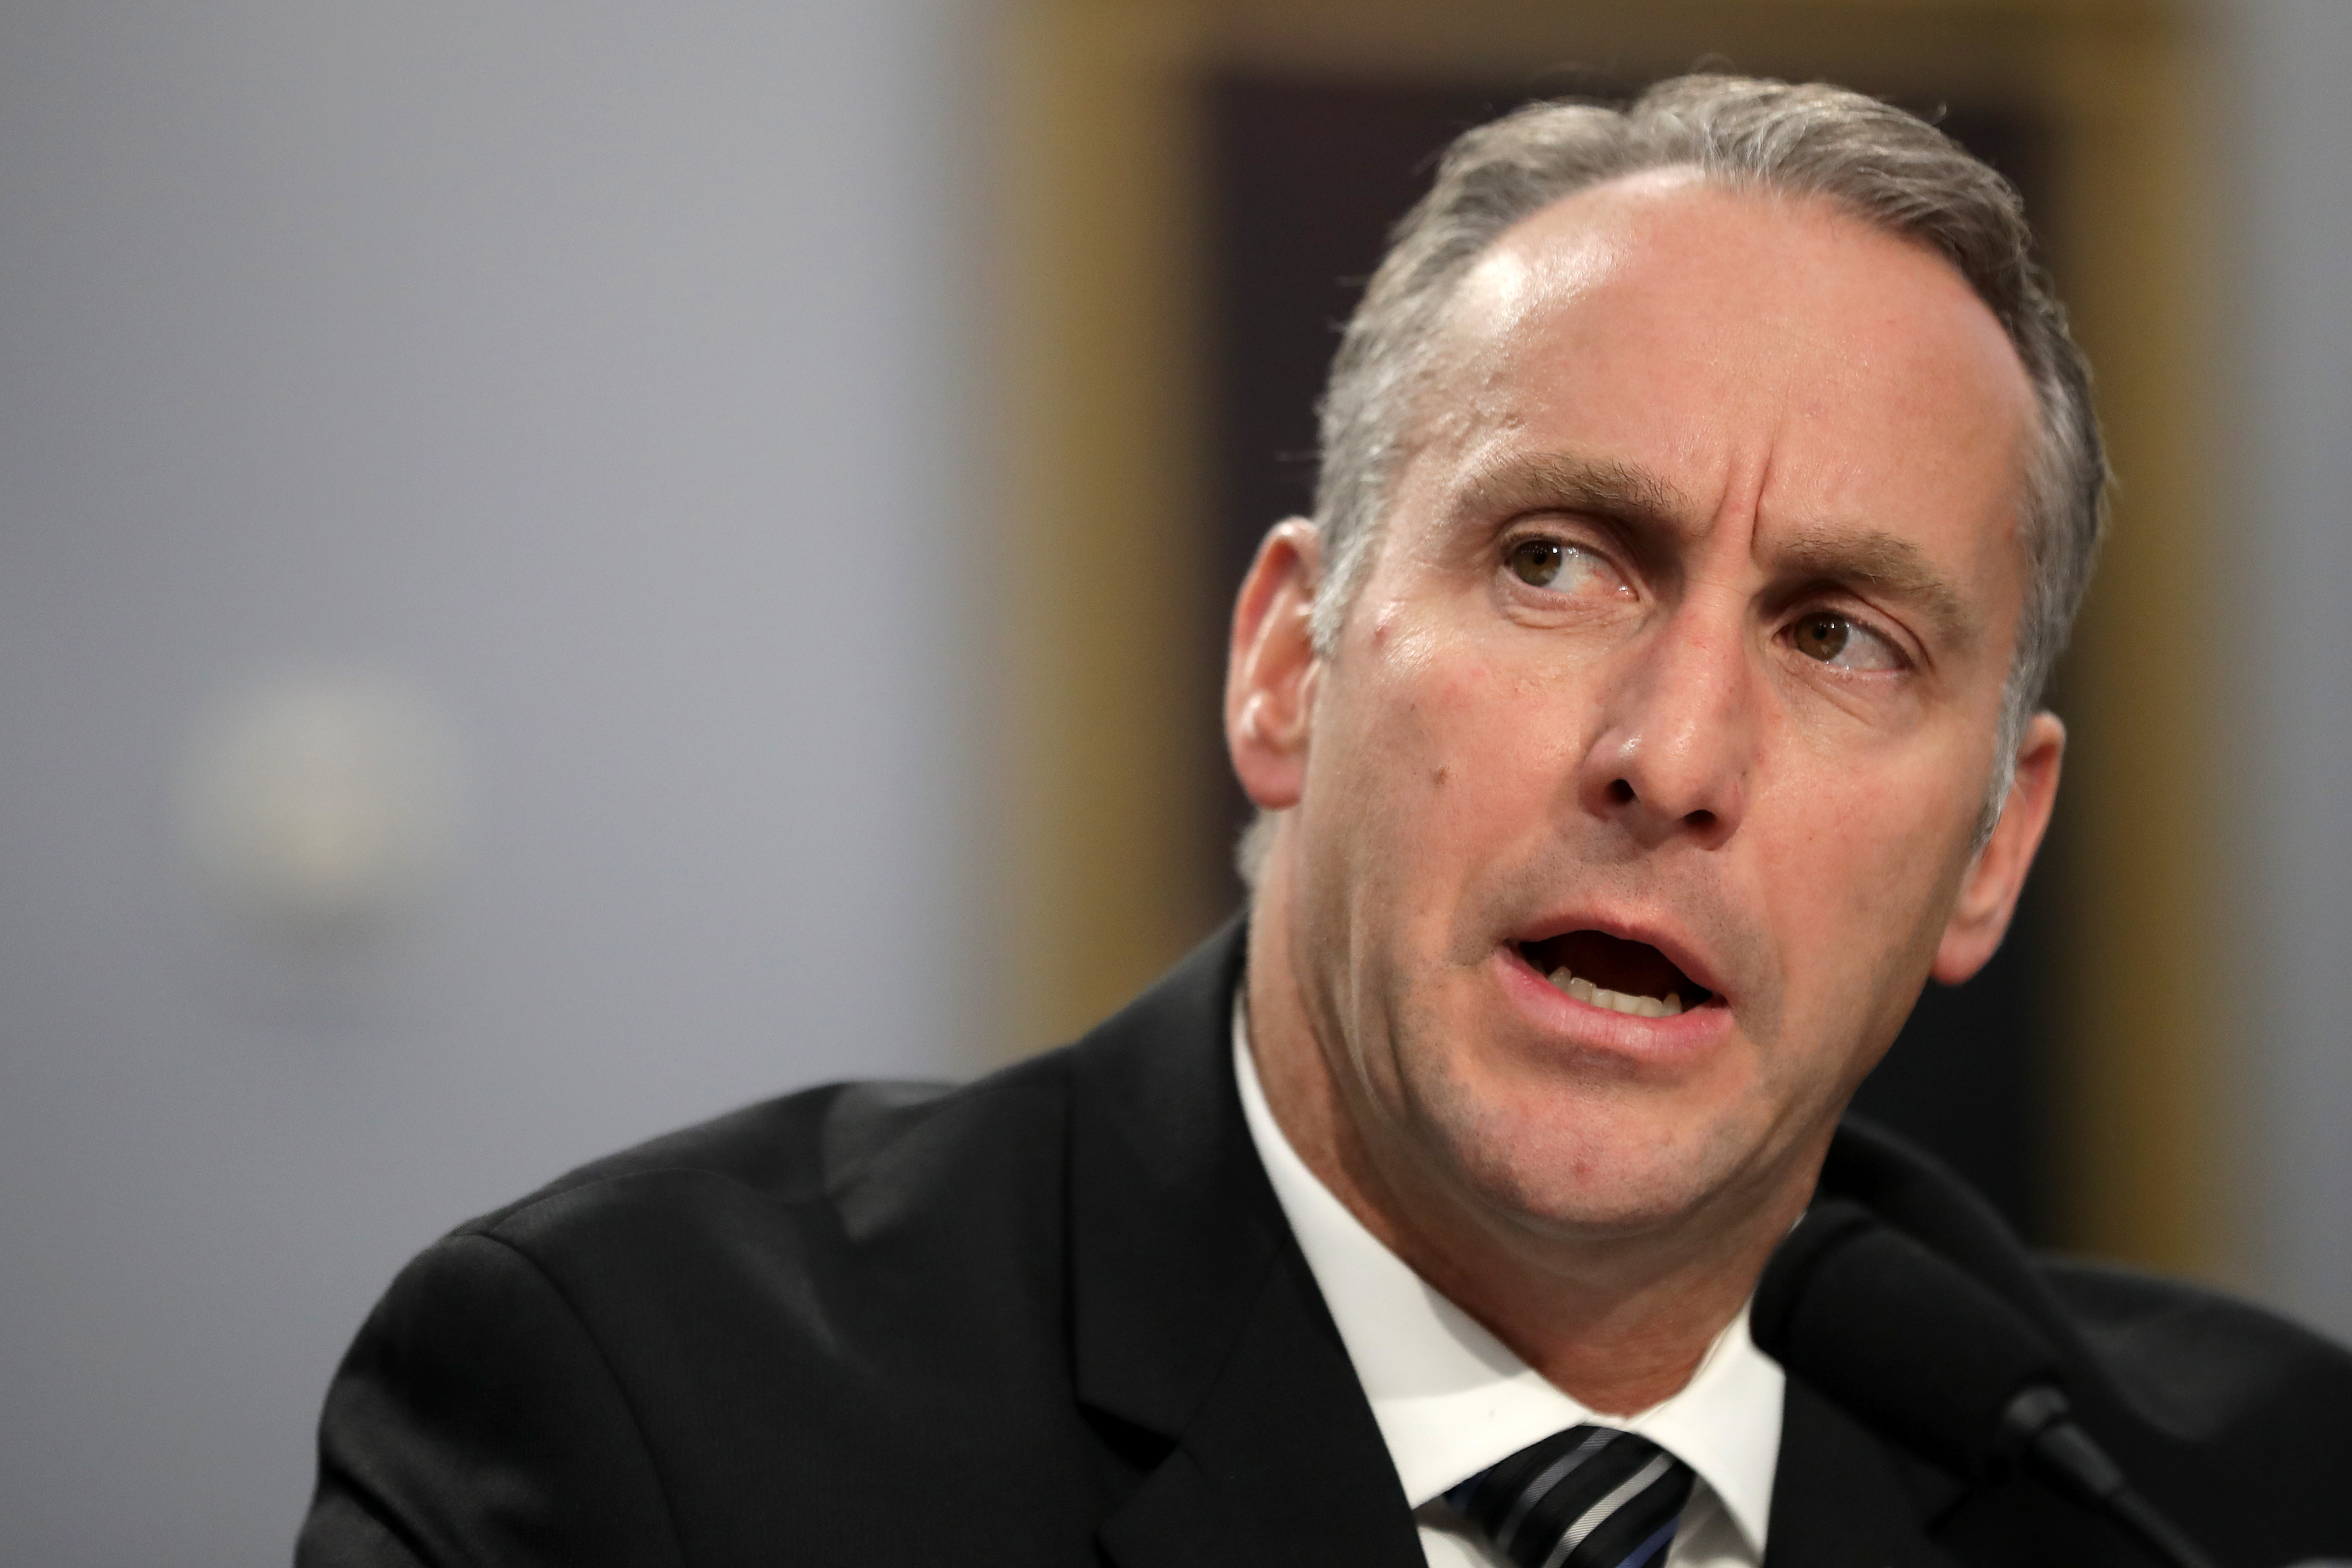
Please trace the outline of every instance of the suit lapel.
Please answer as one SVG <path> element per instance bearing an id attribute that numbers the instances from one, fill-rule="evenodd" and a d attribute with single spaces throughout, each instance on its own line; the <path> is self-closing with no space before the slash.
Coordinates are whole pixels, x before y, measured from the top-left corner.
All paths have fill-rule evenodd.
<path id="1" fill-rule="evenodd" d="M 1100 1537 L 1112 1560 L 1128 1568 L 1175 1568 L 1176 1564 L 1360 1565 L 1363 1568 L 1420 1568 L 1423 1559 L 1406 1502 L 1345 1353 L 1330 1337 L 1320 1301 L 1298 1289 L 1286 1268 L 1271 1271 L 1223 1368 L 1170 1456 L 1126 1507 L 1106 1523 Z"/>
<path id="2" fill-rule="evenodd" d="M 1097 1032 L 1076 1051 L 1069 1184 L 1074 1374 L 1082 1404 L 1170 1443 L 1164 1458 L 1101 1531 L 1103 1547 L 1124 1568 L 1259 1562 L 1286 1567 L 1416 1568 L 1422 1560 L 1410 1513 L 1360 1384 L 1276 1200 L 1246 1130 L 1230 1066 L 1230 1005 L 1244 951 L 1238 921 Z"/>

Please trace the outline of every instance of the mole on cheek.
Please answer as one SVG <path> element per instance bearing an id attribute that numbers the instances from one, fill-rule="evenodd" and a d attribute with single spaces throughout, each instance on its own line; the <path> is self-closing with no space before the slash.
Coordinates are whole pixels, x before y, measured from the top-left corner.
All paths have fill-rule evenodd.
<path id="1" fill-rule="evenodd" d="M 1446 785 L 1450 777 L 1450 765 L 1439 765 L 1433 771 L 1431 777 L 1433 789 L 1443 789 Z"/>

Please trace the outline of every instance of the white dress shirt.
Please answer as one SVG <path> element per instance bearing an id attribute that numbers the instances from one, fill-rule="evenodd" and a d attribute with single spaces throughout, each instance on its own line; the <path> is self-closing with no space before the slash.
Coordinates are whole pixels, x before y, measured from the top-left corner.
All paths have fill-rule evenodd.
<path id="1" fill-rule="evenodd" d="M 1685 1389 L 1638 1416 L 1601 1417 L 1550 1384 L 1402 1262 L 1321 1183 L 1290 1145 L 1265 1101 L 1237 1004 L 1233 1041 L 1241 1095 L 1251 1136 L 1342 1338 L 1418 1522 L 1421 1540 L 1430 1568 L 1507 1568 L 1442 1498 L 1444 1491 L 1544 1436 L 1586 1422 L 1637 1432 L 1689 1464 L 1697 1480 L 1663 1568 L 1758 1568 L 1763 1554 L 1781 1422 L 1785 1375 L 1750 1340 L 1746 1310 L 1718 1336 Z"/>

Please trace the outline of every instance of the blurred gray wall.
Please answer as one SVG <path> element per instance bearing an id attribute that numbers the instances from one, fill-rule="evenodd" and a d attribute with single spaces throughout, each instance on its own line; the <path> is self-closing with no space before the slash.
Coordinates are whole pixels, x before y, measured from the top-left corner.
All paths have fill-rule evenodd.
<path id="1" fill-rule="evenodd" d="M 57 0 L 0 8 L 0 1563 L 241 1564 L 283 1560 L 308 1491 L 316 1402 L 342 1344 L 399 1261 L 445 1227 L 600 1152 L 751 1097 L 834 1074 L 958 1071 L 981 970 L 970 958 L 976 573 L 965 425 L 972 31 L 958 0 L 769 0 L 691 4 Z M 404 927 L 364 942 L 291 945 L 236 918 L 190 870 L 173 822 L 174 778 L 205 707 L 247 683 L 308 667 L 377 672 L 436 706 L 458 747 L 467 809 L 448 875 Z"/>
<path id="2" fill-rule="evenodd" d="M 2251 959 L 2213 984 L 2242 1001 L 2252 1261 L 2264 1293 L 2340 1336 L 2352 1339 L 2352 6 L 2342 0 L 2230 0 L 2211 13 L 2233 70 L 2229 104 L 2235 142 L 2225 147 L 2234 232 L 2221 249 L 2238 275 L 2231 295 L 2236 502 L 2217 521 L 2210 619 L 2182 629 L 2247 680 L 2246 724 L 2216 758 L 2226 836 L 2242 870 L 2244 930 L 2219 929 L 2241 911 L 2216 911 L 2216 952 Z"/>

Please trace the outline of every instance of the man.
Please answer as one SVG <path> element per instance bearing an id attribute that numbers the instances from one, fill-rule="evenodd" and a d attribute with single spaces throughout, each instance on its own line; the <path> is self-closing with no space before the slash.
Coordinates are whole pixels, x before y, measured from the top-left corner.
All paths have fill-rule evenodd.
<path id="1" fill-rule="evenodd" d="M 1978 1277 L 2054 1338 L 2084 1421 L 2222 1563 L 2254 1566 L 2352 1546 L 2352 1512 L 2331 1480 L 2352 1452 L 2352 1357 L 2246 1308 L 2120 1275 L 2034 1265 L 1948 1175 L 1839 1116 L 1930 977 L 1963 980 L 1994 952 L 2051 811 L 2064 733 L 2038 703 L 2096 549 L 2104 470 L 2082 371 L 2007 185 L 1920 121 L 1836 89 L 1701 77 L 1660 86 L 1626 111 L 1539 106 L 1465 136 L 1372 282 L 1333 371 L 1317 517 L 1270 533 L 1238 599 L 1225 711 L 1234 765 L 1258 806 L 1250 915 L 1080 1043 L 954 1092 L 864 1085 L 798 1094 L 594 1166 L 440 1242 L 404 1273 L 359 1338 L 327 1401 L 320 1493 L 300 1548 L 305 1563 L 1521 1563 L 1553 1568 L 2142 1563 L 2129 1541 L 2030 1479 L 1948 1473 L 1783 1375 L 1748 1338 L 1746 1304 L 1769 1255 L 1820 1191 L 1858 1199 Z"/>

